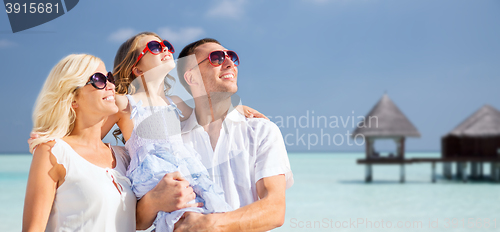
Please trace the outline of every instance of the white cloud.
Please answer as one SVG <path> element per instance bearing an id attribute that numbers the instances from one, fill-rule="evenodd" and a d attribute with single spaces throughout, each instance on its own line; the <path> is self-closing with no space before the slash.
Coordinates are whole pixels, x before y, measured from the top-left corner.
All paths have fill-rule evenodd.
<path id="1" fill-rule="evenodd" d="M 186 44 L 191 42 L 203 35 L 205 32 L 202 28 L 196 27 L 191 27 L 183 28 L 179 30 L 175 31 L 172 29 L 168 27 L 158 28 L 158 35 L 164 39 L 168 40 L 169 41 L 175 45 L 176 44 L 182 43 Z"/>
<path id="2" fill-rule="evenodd" d="M 224 1 L 220 1 L 207 11 L 207 16 L 210 17 L 223 17 L 238 18 L 244 14 L 244 4 L 247 2 L 244 0 L 222 0 Z"/>
<path id="3" fill-rule="evenodd" d="M 124 42 L 131 37 L 138 33 L 138 32 L 131 28 L 122 28 L 112 33 L 108 38 L 109 41 L 113 42 L 117 42 L 121 43 Z"/>
<path id="4" fill-rule="evenodd" d="M 2 39 L 4 40 L 0 40 L 0 48 L 7 48 L 17 45 L 16 43 L 6 39 Z"/>

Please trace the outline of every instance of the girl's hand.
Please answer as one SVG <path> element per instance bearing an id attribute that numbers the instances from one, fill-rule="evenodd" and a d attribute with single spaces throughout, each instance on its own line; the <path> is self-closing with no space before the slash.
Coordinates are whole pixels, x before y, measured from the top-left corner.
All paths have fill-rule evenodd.
<path id="1" fill-rule="evenodd" d="M 261 113 L 254 109 L 247 106 L 242 105 L 238 105 L 236 108 L 239 112 L 243 114 L 246 118 L 264 118 L 268 120 L 269 120 L 265 115 Z"/>
<path id="2" fill-rule="evenodd" d="M 33 132 L 31 132 L 30 135 L 30 137 L 27 141 L 27 142 L 31 148 L 32 143 L 35 139 L 39 138 L 39 135 L 37 133 Z M 34 150 L 35 150 L 37 146 L 33 149 Z"/>

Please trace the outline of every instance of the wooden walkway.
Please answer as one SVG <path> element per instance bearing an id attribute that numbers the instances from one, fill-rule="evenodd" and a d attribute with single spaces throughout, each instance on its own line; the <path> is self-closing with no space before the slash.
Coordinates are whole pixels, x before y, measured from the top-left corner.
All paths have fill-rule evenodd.
<path id="1" fill-rule="evenodd" d="M 453 175 L 452 170 L 452 164 L 456 162 L 456 176 L 460 178 L 466 183 L 468 178 L 467 169 L 468 162 L 471 166 L 471 174 L 473 178 L 478 178 L 483 176 L 483 163 L 491 163 L 491 179 L 496 182 L 500 181 L 500 158 L 486 157 L 462 157 L 440 158 L 417 158 L 403 159 L 383 157 L 376 157 L 378 158 L 362 159 L 358 159 L 356 164 L 362 164 L 366 165 L 366 170 L 365 181 L 370 183 L 373 179 L 373 165 L 400 165 L 400 182 L 405 183 L 405 165 L 416 163 L 431 163 L 431 180 L 434 184 L 436 181 L 436 163 L 440 162 L 443 163 L 443 175 L 447 179 L 452 179 Z"/>

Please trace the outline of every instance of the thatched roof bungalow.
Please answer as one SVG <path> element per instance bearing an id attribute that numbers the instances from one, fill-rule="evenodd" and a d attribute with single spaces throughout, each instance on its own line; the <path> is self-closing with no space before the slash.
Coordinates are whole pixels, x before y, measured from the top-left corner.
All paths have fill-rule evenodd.
<path id="1" fill-rule="evenodd" d="M 374 142 L 378 139 L 392 139 L 396 142 L 397 150 L 395 158 L 402 159 L 404 158 L 404 151 L 405 137 L 420 137 L 420 133 L 416 128 L 388 96 L 387 94 L 384 94 L 377 104 L 372 108 L 364 120 L 372 120 L 368 123 L 362 122 L 361 125 L 371 125 L 368 127 L 358 127 L 353 133 L 353 137 L 360 134 L 365 137 L 366 145 L 366 155 L 367 159 L 377 157 L 377 154 L 374 149 Z M 374 125 L 373 118 L 377 118 L 377 124 Z"/>
<path id="2" fill-rule="evenodd" d="M 485 105 L 465 120 L 449 133 L 442 137 L 442 158 L 463 157 L 486 157 L 491 158 L 500 156 L 500 111 L 489 105 Z"/>

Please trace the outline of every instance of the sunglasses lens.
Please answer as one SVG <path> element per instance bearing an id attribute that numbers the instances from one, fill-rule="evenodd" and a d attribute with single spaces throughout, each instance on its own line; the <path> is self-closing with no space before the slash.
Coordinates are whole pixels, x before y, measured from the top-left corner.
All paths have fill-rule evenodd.
<path id="1" fill-rule="evenodd" d="M 150 41 L 147 45 L 152 54 L 158 55 L 157 54 L 161 53 L 162 49 L 162 47 L 160 43 L 156 41 Z"/>
<path id="2" fill-rule="evenodd" d="M 115 82 L 113 74 L 110 72 L 108 72 L 107 77 L 107 79 L 110 83 L 115 84 Z"/>
<path id="3" fill-rule="evenodd" d="M 239 58 L 235 52 L 233 51 L 227 51 L 227 53 L 232 62 L 237 66 L 239 65 Z"/>
<path id="4" fill-rule="evenodd" d="M 210 59 L 211 64 L 215 66 L 219 66 L 222 65 L 225 59 L 225 55 L 223 51 L 214 51 L 212 52 L 211 52 L 209 57 Z"/>
<path id="5" fill-rule="evenodd" d="M 173 45 L 166 40 L 164 40 L 163 43 L 164 46 L 167 47 L 168 51 L 171 53 L 175 53 L 175 49 L 174 49 Z"/>
<path id="6" fill-rule="evenodd" d="M 106 86 L 106 81 L 107 77 L 100 73 L 95 73 L 91 78 L 94 85 L 94 87 L 98 88 L 99 89 L 104 89 Z"/>

